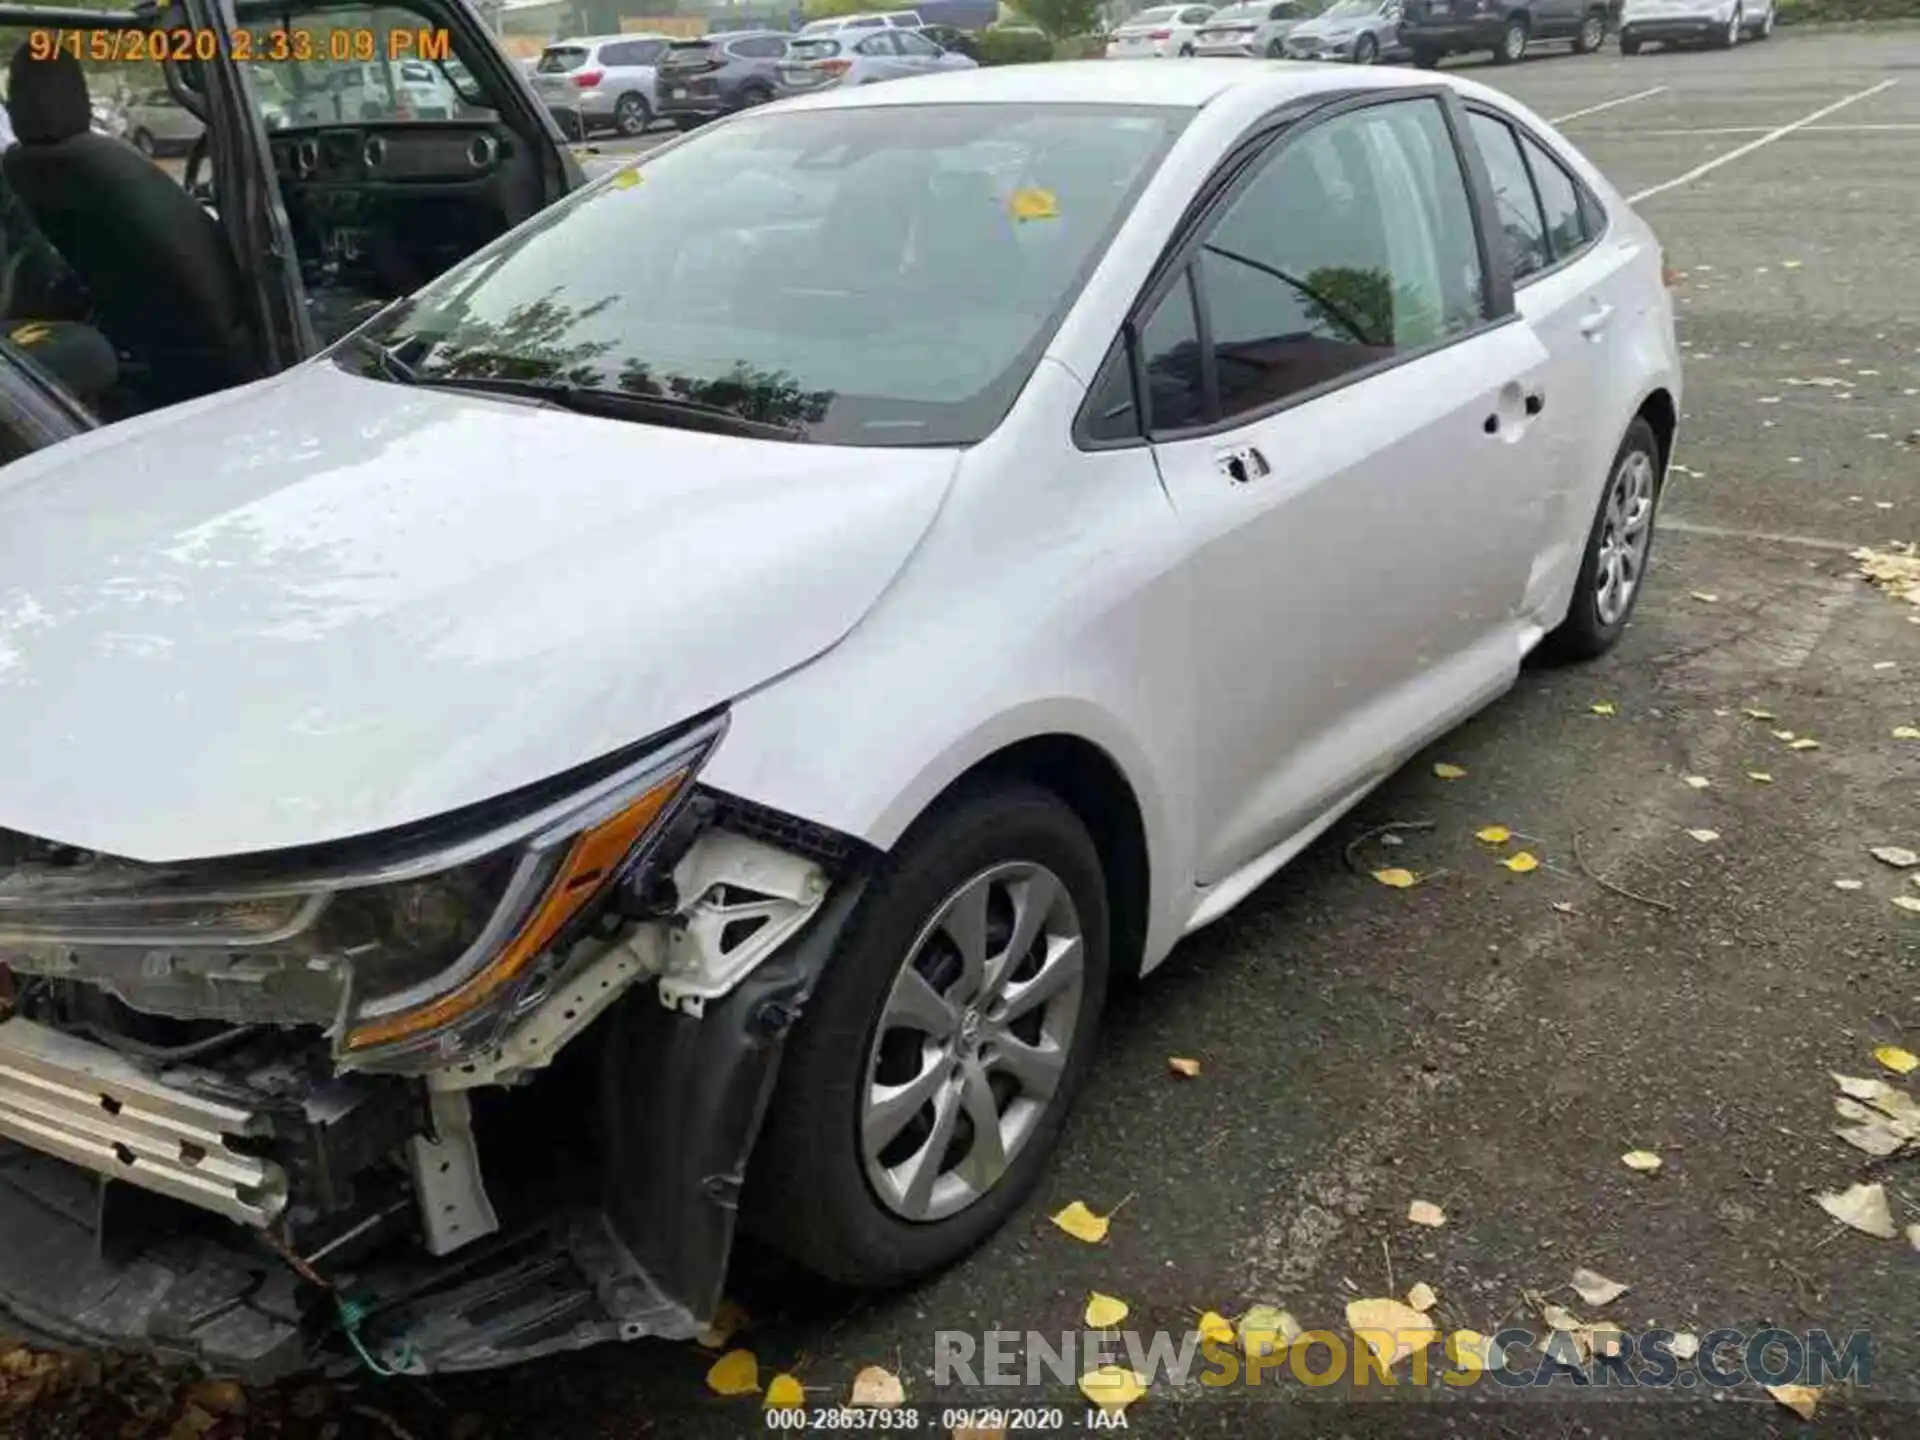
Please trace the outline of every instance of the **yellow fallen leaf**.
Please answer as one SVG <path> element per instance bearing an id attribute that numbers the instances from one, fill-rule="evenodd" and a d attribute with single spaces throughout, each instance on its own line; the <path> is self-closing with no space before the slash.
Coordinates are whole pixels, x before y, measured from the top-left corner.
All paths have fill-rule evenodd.
<path id="1" fill-rule="evenodd" d="M 1752 708 L 1745 708 L 1742 712 L 1746 717 L 1761 721 L 1770 721 L 1776 718 L 1773 713 L 1764 709 Z"/>
<path id="2" fill-rule="evenodd" d="M 1810 1420 L 1814 1417 L 1821 1392 L 1817 1387 L 1797 1385 L 1767 1385 L 1765 1390 L 1781 1405 L 1791 1410 L 1803 1420 Z"/>
<path id="3" fill-rule="evenodd" d="M 1875 1238 L 1893 1239 L 1896 1231 L 1884 1188 L 1880 1183 L 1857 1183 L 1844 1191 L 1819 1194 L 1814 1197 L 1821 1209 L 1843 1224 Z"/>
<path id="4" fill-rule="evenodd" d="M 1092 1291 L 1085 1309 L 1084 1316 L 1086 1324 L 1093 1329 L 1109 1329 L 1118 1325 L 1129 1314 L 1129 1306 L 1119 1298 Z"/>
<path id="5" fill-rule="evenodd" d="M 1433 765 L 1433 772 L 1435 776 L 1444 780 L 1452 780 L 1465 777 L 1468 773 L 1466 768 L 1451 763 L 1441 762 Z"/>
<path id="6" fill-rule="evenodd" d="M 734 1335 L 748 1326 L 749 1318 L 745 1309 L 732 1299 L 723 1299 L 716 1308 L 715 1312 L 707 1327 L 697 1338 L 697 1344 L 709 1349 L 724 1349 Z"/>
<path id="7" fill-rule="evenodd" d="M 1703 828 L 1697 828 L 1686 831 L 1690 837 L 1701 843 L 1710 843 L 1719 839 L 1719 833 L 1711 829 Z"/>
<path id="8" fill-rule="evenodd" d="M 734 1396 L 759 1393 L 760 1387 L 757 1360 L 752 1351 L 737 1349 L 727 1353 L 714 1362 L 707 1373 L 706 1382 L 710 1389 L 721 1396 Z"/>
<path id="9" fill-rule="evenodd" d="M 636 168 L 629 167 L 616 173 L 609 183 L 612 189 L 631 189 L 642 183 L 643 178 Z"/>
<path id="10" fill-rule="evenodd" d="M 1746 777 L 1757 783 L 1768 784 L 1773 783 L 1773 778 L 1770 773 L 1762 771 L 1748 771 Z"/>
<path id="11" fill-rule="evenodd" d="M 889 1409 L 900 1407 L 905 1399 L 903 1384 L 897 1376 L 880 1366 L 870 1365 L 857 1372 L 851 1386 L 849 1402 L 853 1407 Z"/>
<path id="12" fill-rule="evenodd" d="M 1181 1057 L 1169 1057 L 1167 1062 L 1170 1073 L 1187 1078 L 1197 1078 L 1201 1072 L 1201 1063 L 1196 1059 Z"/>
<path id="13" fill-rule="evenodd" d="M 1209 1310 L 1201 1315 L 1197 1324 L 1197 1330 L 1202 1341 L 1209 1341 L 1221 1344 L 1233 1344 L 1235 1339 L 1234 1325 L 1218 1312 Z"/>
<path id="14" fill-rule="evenodd" d="M 1903 910 L 1915 913 L 1920 913 L 1920 898 L 1902 894 L 1892 897 L 1890 903 Z"/>
<path id="15" fill-rule="evenodd" d="M 1634 1150 L 1621 1155 L 1621 1162 L 1629 1168 L 1642 1173 L 1652 1173 L 1660 1169 L 1663 1163 L 1660 1156 L 1648 1150 Z"/>
<path id="16" fill-rule="evenodd" d="M 1612 716 L 1617 712 L 1612 702 L 1595 702 L 1589 707 L 1593 714 L 1604 716 Z"/>
<path id="17" fill-rule="evenodd" d="M 1441 1337 L 1430 1318 L 1413 1307 L 1391 1298 L 1368 1298 L 1349 1302 L 1346 1308 L 1348 1327 L 1378 1358 L 1383 1368 L 1389 1370 L 1401 1360 Z"/>
<path id="18" fill-rule="evenodd" d="M 1585 1268 L 1578 1268 L 1573 1272 L 1571 1284 L 1587 1306 L 1604 1307 L 1627 1292 L 1630 1287 Z"/>
<path id="19" fill-rule="evenodd" d="M 1492 844 L 1505 844 L 1511 837 L 1511 832 L 1507 827 L 1498 825 L 1489 825 L 1475 832 L 1475 838 L 1484 842 Z"/>
<path id="20" fill-rule="evenodd" d="M 1698 790 L 1702 790 L 1710 787 L 1711 781 L 1706 777 L 1698 775 L 1690 775 L 1683 778 L 1683 783 L 1689 787 Z"/>
<path id="21" fill-rule="evenodd" d="M 1094 1214 L 1083 1202 L 1075 1200 L 1050 1218 L 1055 1225 L 1073 1237 L 1087 1243 L 1098 1243 L 1106 1238 L 1109 1227 L 1109 1217 Z"/>
<path id="22" fill-rule="evenodd" d="M 1797 751 L 1809 751 L 1821 748 L 1821 742 L 1809 737 L 1799 737 L 1790 742 L 1788 748 Z"/>
<path id="23" fill-rule="evenodd" d="M 1410 1205 L 1407 1216 L 1409 1223 L 1435 1228 L 1443 1226 L 1446 1222 L 1445 1214 L 1439 1206 L 1423 1200 L 1413 1200 Z"/>
<path id="24" fill-rule="evenodd" d="M 805 1390 L 799 1381 L 789 1374 L 781 1373 L 774 1376 L 767 1387 L 763 1400 L 763 1408 L 770 1410 L 804 1409 L 806 1402 Z"/>
<path id="25" fill-rule="evenodd" d="M 1787 259 L 1780 262 L 1783 269 L 1787 269 L 1791 270 L 1801 268 L 1803 262 L 1797 259 Z"/>
<path id="26" fill-rule="evenodd" d="M 1009 209 L 1014 219 L 1018 222 L 1057 218 L 1059 211 L 1058 198 L 1052 191 L 1037 187 L 1024 187 L 1015 190 L 1010 197 Z"/>
<path id="27" fill-rule="evenodd" d="M 1911 868 L 1920 864 L 1920 852 L 1897 846 L 1877 846 L 1869 848 L 1868 853 L 1883 863 L 1898 869 Z"/>
<path id="28" fill-rule="evenodd" d="M 1774 738 L 1784 741 L 1793 741 L 1796 737 L 1796 732 L 1789 729 L 1780 729 L 1770 732 Z"/>
<path id="29" fill-rule="evenodd" d="M 1410 888 L 1418 883 L 1418 878 L 1412 871 L 1399 867 L 1390 867 L 1373 871 L 1372 876 L 1378 883 L 1393 888 Z"/>
<path id="30" fill-rule="evenodd" d="M 1906 725 L 1894 726 L 1891 732 L 1892 738 L 1904 740 L 1920 740 L 1920 727 Z"/>
<path id="31" fill-rule="evenodd" d="M 1540 863 L 1532 853 L 1522 850 L 1500 862 L 1513 873 L 1528 873 L 1538 868 Z"/>
<path id="32" fill-rule="evenodd" d="M 1424 1313 L 1431 1310 L 1437 1302 L 1437 1295 L 1431 1287 L 1424 1282 L 1418 1282 L 1409 1289 L 1406 1298 L 1407 1303 L 1412 1309 Z"/>
<path id="33" fill-rule="evenodd" d="M 1079 1388 L 1089 1401 L 1108 1413 L 1123 1412 L 1146 1393 L 1146 1380 L 1134 1370 L 1107 1364 L 1080 1376 Z"/>
<path id="34" fill-rule="evenodd" d="M 1851 878 L 1839 878 L 1832 882 L 1835 888 L 1845 891 L 1856 891 L 1864 888 L 1864 882 L 1860 880 Z"/>
<path id="35" fill-rule="evenodd" d="M 1267 1304 L 1255 1304 L 1244 1313 L 1239 1321 L 1238 1336 L 1242 1350 L 1250 1357 L 1271 1355 L 1287 1349 L 1303 1332 L 1298 1322 L 1287 1310 Z"/>
<path id="36" fill-rule="evenodd" d="M 1716 603 L 1719 597 L 1715 593 L 1699 591 L 1695 591 L 1691 593 L 1691 598 L 1704 603 Z"/>
<path id="37" fill-rule="evenodd" d="M 1882 1045 L 1874 1049 L 1873 1056 L 1883 1067 L 1897 1074 L 1905 1075 L 1920 1067 L 1920 1057 L 1901 1047 L 1890 1045 Z"/>

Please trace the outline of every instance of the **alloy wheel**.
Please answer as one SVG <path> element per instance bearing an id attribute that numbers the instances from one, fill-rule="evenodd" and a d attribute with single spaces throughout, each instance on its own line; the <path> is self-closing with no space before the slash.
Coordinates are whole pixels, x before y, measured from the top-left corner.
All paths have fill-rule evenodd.
<path id="1" fill-rule="evenodd" d="M 1083 1012 L 1085 957 L 1080 918 L 1068 889 L 1051 870 L 1031 862 L 1007 862 L 977 874 L 954 891 L 919 933 L 895 977 L 869 1045 L 859 1122 L 861 1152 L 869 1184 L 884 1207 L 905 1220 L 924 1223 L 944 1219 L 974 1204 L 1000 1180 L 1054 1102 Z"/>
<path id="2" fill-rule="evenodd" d="M 1613 626 L 1626 613 L 1642 579 L 1651 540 L 1655 497 L 1654 461 L 1645 451 L 1636 449 L 1623 456 L 1609 488 L 1594 587 L 1594 603 L 1597 616 L 1604 626 Z"/>
<path id="3" fill-rule="evenodd" d="M 1502 44 L 1502 55 L 1508 62 L 1516 62 L 1523 58 L 1527 47 L 1528 35 L 1525 27 L 1517 22 L 1510 23 L 1503 35 Z"/>
<path id="4" fill-rule="evenodd" d="M 1599 49 L 1604 38 L 1602 21 L 1598 15 L 1589 15 L 1582 24 L 1580 35 L 1580 44 L 1582 49 L 1589 52 Z"/>
<path id="5" fill-rule="evenodd" d="M 622 97 L 616 108 L 615 124 L 619 133 L 624 136 L 638 136 L 646 130 L 649 119 L 644 102 L 635 96 Z"/>

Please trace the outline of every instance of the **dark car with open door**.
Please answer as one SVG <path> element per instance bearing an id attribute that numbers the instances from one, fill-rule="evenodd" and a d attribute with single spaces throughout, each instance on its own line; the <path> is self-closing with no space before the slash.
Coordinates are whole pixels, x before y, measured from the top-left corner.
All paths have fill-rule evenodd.
<path id="1" fill-rule="evenodd" d="M 540 103 L 465 0 L 300 0 L 275 5 L 242 0 L 183 0 L 177 6 L 108 12 L 0 6 L 0 41 L 10 58 L 8 106 L 18 140 L 0 160 L 5 255 L 31 255 L 44 281 L 6 286 L 0 323 L 89 416 L 104 424 L 264 377 L 308 357 L 394 298 L 410 291 L 583 183 L 582 170 Z M 91 131 L 88 63 L 109 55 L 146 61 L 157 47 L 166 57 L 153 67 L 174 102 L 204 128 L 181 163 L 169 171 L 125 141 Z M 16 454 L 29 427 L 0 384 L 0 429 Z M 110 364 L 95 364 L 99 347 L 73 343 L 76 325 L 102 336 Z M 344 82 L 360 102 L 344 120 L 335 102 Z M 266 65 L 277 83 L 264 94 L 258 76 Z M 415 103 L 427 92 L 449 99 L 436 107 Z"/>

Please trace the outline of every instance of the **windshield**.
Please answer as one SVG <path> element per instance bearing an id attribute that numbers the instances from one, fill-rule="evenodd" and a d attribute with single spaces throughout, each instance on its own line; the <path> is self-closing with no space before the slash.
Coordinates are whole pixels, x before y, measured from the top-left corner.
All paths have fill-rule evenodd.
<path id="1" fill-rule="evenodd" d="M 1344 19 L 1363 18 L 1379 13 L 1382 7 L 1381 0 L 1340 0 L 1325 12 L 1323 18 L 1332 19 Z"/>
<path id="2" fill-rule="evenodd" d="M 548 47 L 540 57 L 535 71 L 541 74 L 564 74 L 580 68 L 588 59 L 588 51 L 581 47 Z"/>
<path id="3" fill-rule="evenodd" d="M 997 426 L 1129 205 L 1191 112 L 1141 107 L 970 104 L 848 108 L 741 118 L 641 161 L 549 210 L 388 312 L 364 333 L 425 381 L 532 380 L 695 402 L 833 443 L 875 446 L 975 443 Z"/>

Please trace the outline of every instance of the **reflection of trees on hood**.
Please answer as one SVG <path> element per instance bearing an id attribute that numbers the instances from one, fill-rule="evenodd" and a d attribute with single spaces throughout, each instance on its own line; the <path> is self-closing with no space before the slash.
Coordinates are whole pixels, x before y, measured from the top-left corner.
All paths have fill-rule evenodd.
<path id="1" fill-rule="evenodd" d="M 583 324 L 619 298 L 611 295 L 580 308 L 559 301 L 557 289 L 537 299 L 511 308 L 501 321 L 483 321 L 466 314 L 432 356 L 431 374 L 453 378 L 487 378 L 565 382 L 589 387 L 603 382 L 601 368 L 593 363 L 614 347 L 611 340 L 568 339 Z"/>
<path id="2" fill-rule="evenodd" d="M 723 375 L 707 380 L 669 374 L 656 379 L 648 362 L 632 359 L 619 371 L 618 387 L 631 393 L 682 399 L 729 412 L 750 420 L 777 425 L 813 425 L 823 420 L 836 392 L 802 390 L 796 378 L 784 371 L 760 369 L 738 360 Z"/>

